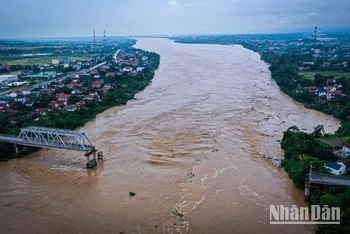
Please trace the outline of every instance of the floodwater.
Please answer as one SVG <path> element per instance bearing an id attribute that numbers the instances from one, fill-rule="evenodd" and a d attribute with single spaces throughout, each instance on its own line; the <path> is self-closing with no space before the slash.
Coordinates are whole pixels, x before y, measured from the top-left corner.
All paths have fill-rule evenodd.
<path id="1" fill-rule="evenodd" d="M 138 95 L 124 107 L 113 108 L 103 113 L 80 130 L 85 132 L 98 149 L 104 152 L 106 161 L 93 170 L 84 169 L 86 160 L 82 153 L 55 149 L 43 149 L 24 158 L 11 160 L 0 164 L 0 233 L 214 233 L 312 233 L 314 227 L 273 225 L 269 224 L 269 205 L 303 206 L 303 192 L 295 188 L 283 169 L 278 169 L 260 157 L 260 153 L 283 156 L 278 142 L 287 128 L 293 125 L 311 131 L 316 124 L 323 124 L 327 132 L 334 132 L 339 126 L 338 120 L 318 112 L 305 109 L 281 92 L 271 77 L 267 64 L 261 61 L 258 54 L 238 46 L 177 44 L 165 39 L 140 39 L 136 47 L 159 53 L 161 57 L 161 64 L 151 85 Z M 131 198 L 128 192 L 133 192 L 137 195 Z"/>

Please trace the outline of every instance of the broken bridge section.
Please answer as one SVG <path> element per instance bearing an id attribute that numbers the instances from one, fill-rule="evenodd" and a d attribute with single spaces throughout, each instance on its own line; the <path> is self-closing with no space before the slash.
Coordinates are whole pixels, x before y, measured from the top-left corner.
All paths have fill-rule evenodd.
<path id="1" fill-rule="evenodd" d="M 97 151 L 94 146 L 88 138 L 85 133 L 74 131 L 62 129 L 47 128 L 39 127 L 27 127 L 23 128 L 18 136 L 0 134 L 0 141 L 8 142 L 14 144 L 16 148 L 16 153 L 18 153 L 18 149 L 17 145 L 22 145 L 43 148 L 54 148 L 71 150 L 78 151 L 84 151 L 89 163 L 90 163 L 90 157 L 92 154 L 94 158 L 92 161 L 96 159 L 96 153 Z M 95 166 L 95 162 L 94 165 L 87 165 L 88 168 L 91 168 Z"/>

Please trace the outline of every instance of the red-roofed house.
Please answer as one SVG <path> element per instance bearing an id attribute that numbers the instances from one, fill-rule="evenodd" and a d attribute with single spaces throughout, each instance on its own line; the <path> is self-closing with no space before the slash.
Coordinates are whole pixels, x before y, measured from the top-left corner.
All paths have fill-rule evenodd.
<path id="1" fill-rule="evenodd" d="M 112 76 L 112 77 L 116 74 L 113 72 L 107 72 L 106 74 L 107 78 L 108 76 Z"/>
<path id="2" fill-rule="evenodd" d="M 70 112 L 73 112 L 78 109 L 78 106 L 74 104 L 71 105 L 67 106 L 66 105 L 65 110 L 66 110 Z"/>
<path id="3" fill-rule="evenodd" d="M 129 72 L 133 70 L 133 68 L 129 66 L 130 67 L 125 67 L 123 70 L 123 72 Z"/>
<path id="4" fill-rule="evenodd" d="M 57 93 L 56 96 L 57 98 L 58 96 L 58 100 L 68 101 L 68 99 L 73 95 L 61 93 Z"/>
<path id="5" fill-rule="evenodd" d="M 40 94 L 46 94 L 50 95 L 52 93 L 50 89 L 48 88 L 44 88 L 46 89 L 42 89 L 40 92 Z"/>
<path id="6" fill-rule="evenodd" d="M 311 68 L 308 67 L 300 66 L 299 65 L 298 70 L 302 70 L 300 71 L 305 70 L 309 70 Z"/>
<path id="7" fill-rule="evenodd" d="M 97 93 L 89 93 L 89 94 L 84 96 L 84 100 L 99 100 L 100 98 L 99 94 Z"/>
<path id="8" fill-rule="evenodd" d="M 104 94 L 106 94 L 109 90 L 109 88 L 108 87 L 104 87 L 99 90 Z"/>
<path id="9" fill-rule="evenodd" d="M 323 66 L 330 66 L 331 65 L 330 62 L 325 62 L 324 61 Z"/>
<path id="10" fill-rule="evenodd" d="M 309 92 L 316 92 L 317 90 L 317 86 L 309 86 Z"/>
<path id="11" fill-rule="evenodd" d="M 328 99 L 331 99 L 343 97 L 342 91 L 341 90 L 337 90 L 332 93 L 329 93 Z"/>
<path id="12" fill-rule="evenodd" d="M 73 89 L 75 86 L 75 84 L 74 83 L 70 83 L 66 85 L 66 87 L 71 88 Z"/>
<path id="13" fill-rule="evenodd" d="M 91 74 L 93 75 L 97 75 L 98 73 L 98 71 L 96 70 L 91 70 Z"/>
<path id="14" fill-rule="evenodd" d="M 44 116 L 45 116 L 48 111 L 49 111 L 48 108 L 39 108 L 36 110 L 39 115 Z"/>
<path id="15" fill-rule="evenodd" d="M 333 86 L 327 86 L 324 88 L 328 90 L 327 91 L 332 93 L 332 92 L 336 91 L 336 88 Z"/>
<path id="16" fill-rule="evenodd" d="M 66 105 L 66 101 L 62 100 L 53 100 L 47 105 L 54 107 L 59 107 L 61 105 Z"/>
<path id="17" fill-rule="evenodd" d="M 92 85 L 93 88 L 101 88 L 102 84 L 103 84 L 103 80 L 97 80 L 93 82 Z"/>

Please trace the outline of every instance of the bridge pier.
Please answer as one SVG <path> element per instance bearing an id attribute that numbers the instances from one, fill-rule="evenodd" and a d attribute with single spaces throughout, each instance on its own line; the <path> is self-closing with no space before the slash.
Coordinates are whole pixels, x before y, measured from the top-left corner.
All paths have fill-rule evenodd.
<path id="1" fill-rule="evenodd" d="M 15 150 L 17 156 L 19 153 L 18 145 L 13 145 L 15 146 Z"/>
<path id="2" fill-rule="evenodd" d="M 309 176 L 308 175 L 305 179 L 305 185 L 304 196 L 304 200 L 305 202 L 309 202 L 310 200 L 310 196 L 311 184 L 309 180 Z"/>
<path id="3" fill-rule="evenodd" d="M 96 154 L 97 150 L 95 149 L 92 150 L 84 155 L 85 156 L 87 157 L 87 161 L 86 166 L 88 169 L 95 168 L 93 167 L 97 166 Z M 93 159 L 91 160 L 90 161 L 90 156 L 93 155 Z"/>

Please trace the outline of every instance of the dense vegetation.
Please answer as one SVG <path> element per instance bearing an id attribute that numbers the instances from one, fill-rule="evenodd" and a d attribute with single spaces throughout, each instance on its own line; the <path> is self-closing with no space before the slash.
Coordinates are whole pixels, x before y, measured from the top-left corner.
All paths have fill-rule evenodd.
<path id="1" fill-rule="evenodd" d="M 324 174 L 328 173 L 324 167 L 325 162 L 329 160 L 334 160 L 334 156 L 332 152 L 329 148 L 325 147 L 311 134 L 301 132 L 296 127 L 292 127 L 285 131 L 281 142 L 281 146 L 285 151 L 285 157 L 287 160 L 285 164 L 285 169 L 297 187 L 302 188 L 304 187 L 304 180 L 310 170 L 311 161 L 313 166 L 312 170 L 315 172 L 324 173 Z M 330 207 L 340 207 L 341 211 L 341 225 L 320 225 L 315 233 L 320 234 L 350 233 L 350 187 L 343 186 L 333 187 L 324 186 L 319 188 L 312 188 L 311 191 L 310 205 L 318 205 L 322 206 L 327 205 Z M 317 131 L 317 126 L 314 132 Z"/>
<path id="2" fill-rule="evenodd" d="M 308 80 L 298 74 L 295 68 L 296 67 L 295 62 L 289 55 L 280 55 L 272 53 L 262 53 L 262 59 L 272 64 L 269 68 L 276 83 L 280 86 L 281 90 L 290 96 L 296 101 L 304 103 L 306 107 L 318 110 L 336 117 L 342 120 L 342 124 L 336 134 L 339 136 L 350 136 L 350 103 L 347 97 L 326 100 L 300 87 L 314 86 L 323 87 L 327 85 L 326 83 L 328 79 L 333 79 L 333 77 L 329 77 L 318 74 L 316 75 L 314 80 Z M 336 82 L 343 85 L 342 92 L 350 96 L 350 80 L 343 77 L 336 79 Z"/>
<path id="3" fill-rule="evenodd" d="M 19 113 L 15 115 L 4 113 L 0 115 L 0 134 L 19 134 L 21 128 L 28 126 L 37 126 L 68 129 L 75 129 L 76 127 L 83 126 L 86 122 L 95 118 L 96 114 L 114 106 L 126 104 L 128 100 L 133 99 L 136 93 L 142 90 L 147 86 L 154 76 L 154 72 L 159 67 L 160 57 L 157 53 L 145 52 L 149 59 L 150 60 L 145 69 L 139 74 L 135 76 L 130 76 L 124 75 L 104 78 L 104 81 L 115 85 L 114 89 L 110 89 L 108 93 L 101 96 L 101 100 L 100 102 L 85 100 L 85 106 L 74 112 L 52 110 L 38 120 L 33 118 L 28 114 L 24 105 L 17 106 Z M 12 144 L 0 142 L 0 161 L 8 160 L 14 156 L 14 148 Z M 38 107 L 46 107 L 49 102 L 53 100 L 54 96 L 44 95 L 40 97 Z M 73 95 L 67 103 L 74 103 L 79 99 L 79 95 Z M 58 92 L 65 92 L 64 87 L 63 90 L 55 90 Z M 9 119 L 13 123 L 9 125 Z M 68 93 L 72 92 L 68 89 Z"/>

